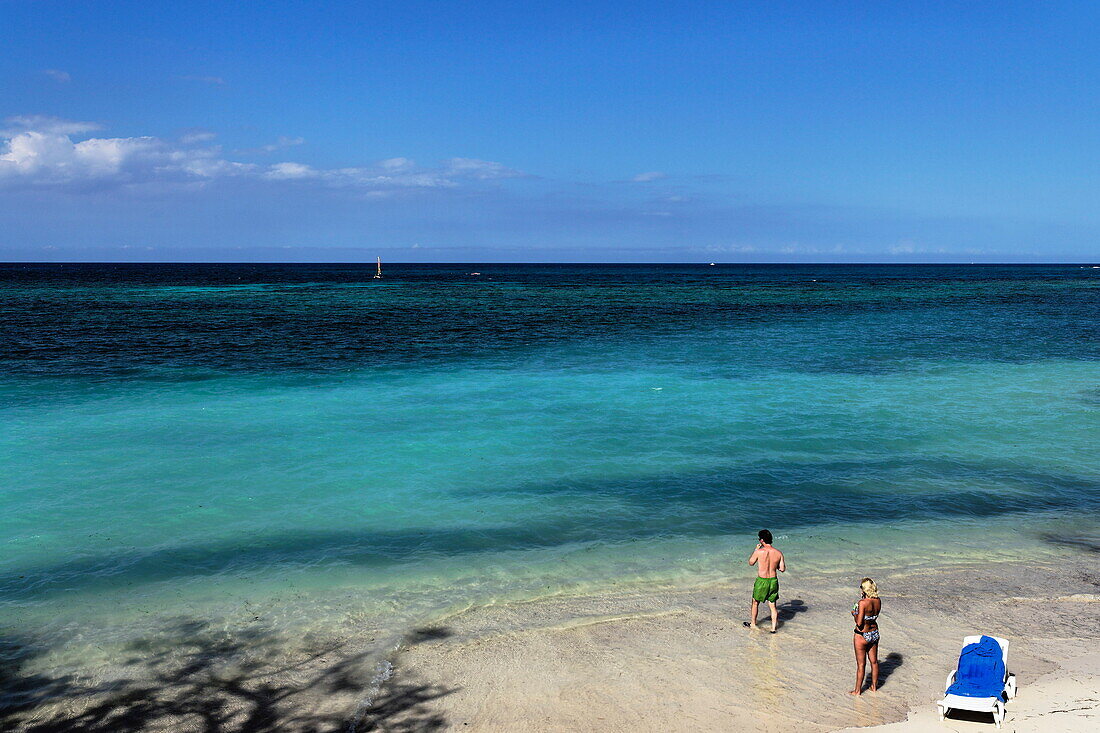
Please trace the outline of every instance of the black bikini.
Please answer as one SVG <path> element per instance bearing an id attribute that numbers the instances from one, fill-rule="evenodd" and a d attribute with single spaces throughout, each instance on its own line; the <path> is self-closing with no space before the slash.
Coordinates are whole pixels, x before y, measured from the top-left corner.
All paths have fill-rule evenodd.
<path id="1" fill-rule="evenodd" d="M 864 632 L 858 628 L 854 628 L 854 633 L 862 636 L 867 643 L 877 643 L 880 637 L 879 630 L 878 628 Z M 864 616 L 864 624 L 871 621 L 877 621 L 878 616 L 881 614 L 881 608 L 879 613 Z"/>

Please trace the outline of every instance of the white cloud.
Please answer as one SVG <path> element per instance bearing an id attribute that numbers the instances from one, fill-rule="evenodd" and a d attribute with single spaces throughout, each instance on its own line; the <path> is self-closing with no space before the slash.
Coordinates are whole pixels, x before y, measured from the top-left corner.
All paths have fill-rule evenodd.
<path id="1" fill-rule="evenodd" d="M 310 178 L 314 178 L 318 176 L 319 172 L 307 165 L 289 162 L 275 164 L 269 167 L 264 176 L 274 180 L 284 180 Z"/>
<path id="2" fill-rule="evenodd" d="M 275 142 L 269 144 L 254 148 L 243 149 L 235 152 L 240 154 L 249 155 L 260 155 L 273 153 L 283 149 L 300 145 L 305 144 L 305 139 L 301 137 L 279 136 Z"/>
<path id="3" fill-rule="evenodd" d="M 216 133 L 200 128 L 185 131 L 180 137 L 180 143 L 187 145 L 203 142 L 208 142 L 216 139 Z"/>
<path id="4" fill-rule="evenodd" d="M 311 179 L 333 187 L 360 187 L 370 189 L 375 193 L 412 188 L 453 188 L 465 181 L 487 181 L 519 177 L 525 175 L 499 163 L 468 158 L 453 158 L 446 161 L 438 168 L 424 168 L 409 158 L 398 157 L 383 160 L 372 166 L 320 169 L 293 162 L 279 163 L 268 167 L 265 177 L 276 180 Z"/>
<path id="5" fill-rule="evenodd" d="M 648 171 L 650 172 L 637 173 L 632 179 L 633 182 L 640 182 L 638 183 L 650 182 L 662 179 L 666 177 L 665 173 L 658 171 Z"/>
<path id="6" fill-rule="evenodd" d="M 74 142 L 74 138 L 102 129 L 97 124 L 44 117 L 20 117 L 7 119 L 8 128 L 0 131 L 0 185 L 75 189 L 80 190 L 152 183 L 200 183 L 229 178 L 246 178 L 274 182 L 302 182 L 332 188 L 359 188 L 374 196 L 405 189 L 451 188 L 467 183 L 513 178 L 524 175 L 497 162 L 454 157 L 433 168 L 420 166 L 409 158 L 390 158 L 369 166 L 320 169 L 300 162 L 284 161 L 265 166 L 226 159 L 220 147 L 208 144 L 215 136 L 206 130 L 191 130 L 174 142 L 154 137 L 92 137 Z M 299 145 L 302 138 L 280 138 L 279 147 Z"/>
<path id="7" fill-rule="evenodd" d="M 276 142 L 262 147 L 265 152 L 272 152 L 289 147 L 301 145 L 305 143 L 305 139 L 301 137 L 278 136 Z"/>
<path id="8" fill-rule="evenodd" d="M 407 161 L 400 166 L 394 164 L 395 158 L 371 166 L 330 169 L 316 169 L 308 165 L 295 162 L 284 162 L 271 165 L 266 169 L 265 177 L 272 180 L 314 180 L 332 187 L 359 187 L 372 189 L 427 188 L 445 188 L 457 185 L 458 176 L 448 175 L 448 171 L 417 168 L 412 161 Z"/>
<path id="9" fill-rule="evenodd" d="M 44 69 L 41 73 L 59 83 L 64 84 L 71 82 L 71 75 L 65 71 L 57 69 Z"/>
<path id="10" fill-rule="evenodd" d="M 947 252 L 946 248 L 920 244 L 910 239 L 903 239 L 889 246 L 888 250 L 890 254 L 898 255 L 917 254 L 943 254 Z M 972 251 L 968 250 L 963 250 L 964 252 L 972 254 L 979 253 L 979 250 Z"/>
<path id="11" fill-rule="evenodd" d="M 489 180 L 521 177 L 524 175 L 518 171 L 508 168 L 499 163 L 469 158 L 452 158 L 445 162 L 447 171 L 453 175 L 481 180 Z"/>
<path id="12" fill-rule="evenodd" d="M 401 157 L 397 157 L 380 161 L 379 166 L 384 169 L 390 171 L 394 171 L 407 170 L 415 167 L 415 162 L 407 158 Z"/>
<path id="13" fill-rule="evenodd" d="M 702 248 L 704 252 L 713 253 L 753 253 L 759 251 L 758 247 L 754 245 L 744 244 L 727 244 L 723 245 L 709 245 Z"/>
<path id="14" fill-rule="evenodd" d="M 65 125 L 53 125 L 40 129 L 24 129 L 11 136 L 0 155 L 0 182 L 50 187 L 95 184 L 123 184 L 167 180 L 209 179 L 247 173 L 252 166 L 219 159 L 216 148 L 178 149 L 155 137 L 92 138 L 73 143 Z"/>
<path id="15" fill-rule="evenodd" d="M 0 130 L 0 136 L 9 137 L 28 131 L 35 131 L 47 134 L 66 135 L 75 135 L 99 130 L 103 127 L 97 123 L 64 120 L 53 117 L 36 115 L 7 117 L 4 121 L 8 126 Z"/>

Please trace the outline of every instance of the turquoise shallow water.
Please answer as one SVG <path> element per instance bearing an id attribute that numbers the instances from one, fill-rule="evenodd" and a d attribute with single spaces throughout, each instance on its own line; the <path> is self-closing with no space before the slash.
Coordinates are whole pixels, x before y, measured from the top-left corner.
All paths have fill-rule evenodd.
<path id="1" fill-rule="evenodd" d="M 355 608 L 374 624 L 401 624 L 467 604 L 639 582 L 683 582 L 720 577 L 762 525 L 774 529 L 806 571 L 829 572 L 862 561 L 903 566 L 1044 551 L 1056 539 L 1094 541 L 1100 504 L 1100 270 L 1087 267 L 391 266 L 380 283 L 362 266 L 7 266 L 0 272 L 0 627 L 46 639 L 124 635 L 137 617 L 264 611 L 280 624 L 320 625 Z"/>

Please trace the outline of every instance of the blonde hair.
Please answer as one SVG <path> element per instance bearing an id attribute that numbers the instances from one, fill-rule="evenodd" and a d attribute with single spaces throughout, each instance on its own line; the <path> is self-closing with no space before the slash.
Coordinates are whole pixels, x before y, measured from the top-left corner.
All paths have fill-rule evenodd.
<path id="1" fill-rule="evenodd" d="M 862 579 L 860 586 L 864 595 L 869 598 L 879 598 L 879 592 L 876 584 L 869 576 Z"/>

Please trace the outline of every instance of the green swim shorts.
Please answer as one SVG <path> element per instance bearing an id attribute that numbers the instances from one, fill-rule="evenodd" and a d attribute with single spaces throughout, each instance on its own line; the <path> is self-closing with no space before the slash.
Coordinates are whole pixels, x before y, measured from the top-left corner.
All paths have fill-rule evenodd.
<path id="1" fill-rule="evenodd" d="M 753 600 L 760 602 L 777 602 L 779 595 L 779 583 L 778 578 L 763 578 L 757 577 L 754 583 L 752 596 Z"/>

